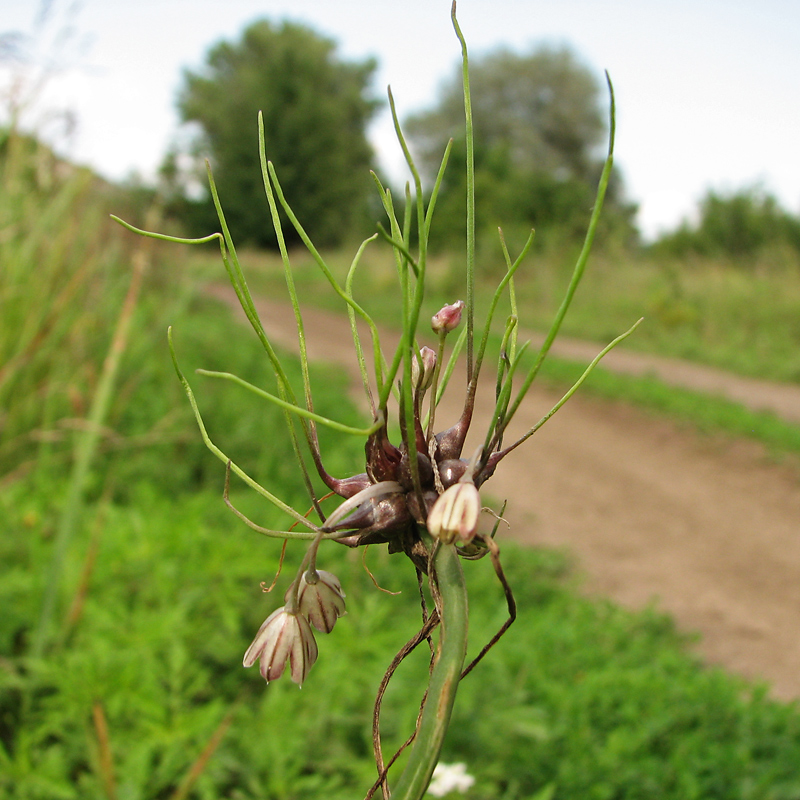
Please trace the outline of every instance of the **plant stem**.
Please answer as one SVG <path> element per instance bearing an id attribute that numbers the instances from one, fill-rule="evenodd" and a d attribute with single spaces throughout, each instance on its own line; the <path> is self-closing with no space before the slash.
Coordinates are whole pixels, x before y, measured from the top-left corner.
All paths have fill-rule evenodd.
<path id="1" fill-rule="evenodd" d="M 458 555 L 453 545 L 441 545 L 434 559 L 435 569 L 431 578 L 434 594 L 439 596 L 441 624 L 437 656 L 431 673 L 426 701 L 408 762 L 391 795 L 392 800 L 419 800 L 425 793 L 438 760 L 450 718 L 466 653 L 468 608 L 466 586 Z"/>

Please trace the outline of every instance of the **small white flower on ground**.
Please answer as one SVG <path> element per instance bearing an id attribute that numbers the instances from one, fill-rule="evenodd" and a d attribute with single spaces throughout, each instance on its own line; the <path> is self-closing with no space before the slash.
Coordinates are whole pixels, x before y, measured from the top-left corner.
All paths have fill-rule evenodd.
<path id="1" fill-rule="evenodd" d="M 465 763 L 445 764 L 440 762 L 435 768 L 428 790 L 428 794 L 438 797 L 443 797 L 452 791 L 465 792 L 475 783 L 475 778 L 466 772 L 466 767 Z"/>
<path id="2" fill-rule="evenodd" d="M 300 614 L 289 611 L 284 607 L 273 612 L 261 626 L 255 638 L 246 652 L 243 661 L 244 667 L 250 667 L 260 658 L 260 673 L 267 682 L 279 678 L 283 673 L 288 659 L 290 666 L 292 681 L 301 686 L 317 657 L 318 651 L 312 630 L 307 620 Z"/>

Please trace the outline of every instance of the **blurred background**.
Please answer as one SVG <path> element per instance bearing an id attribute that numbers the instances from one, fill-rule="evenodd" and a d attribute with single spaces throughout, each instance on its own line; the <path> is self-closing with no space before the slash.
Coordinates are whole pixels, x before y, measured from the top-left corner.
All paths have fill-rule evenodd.
<path id="1" fill-rule="evenodd" d="M 400 598 L 376 592 L 356 553 L 330 553 L 347 592 L 350 615 L 325 642 L 308 686 L 269 685 L 237 666 L 254 632 L 279 600 L 260 591 L 278 567 L 279 547 L 242 526 L 220 502 L 225 468 L 205 449 L 171 362 L 164 331 L 172 324 L 179 359 L 196 392 L 211 436 L 262 484 L 302 511 L 308 504 L 281 413 L 193 373 L 197 367 L 230 371 L 269 389 L 273 379 L 257 342 L 218 298 L 225 275 L 213 243 L 197 249 L 138 238 L 108 219 L 111 212 L 138 226 L 196 238 L 220 228 L 208 188 L 208 160 L 253 293 L 281 298 L 286 286 L 258 163 L 257 112 L 263 111 L 266 147 L 290 204 L 336 276 L 343 282 L 356 249 L 383 216 L 371 169 L 402 206 L 407 175 L 385 94 L 389 83 L 405 136 L 430 192 L 449 138 L 454 142 L 434 214 L 426 314 L 464 294 L 465 160 L 460 54 L 447 1 L 406 3 L 146 0 L 138 3 L 31 1 L 4 4 L 0 11 L 0 501 L 3 516 L 0 645 L 0 788 L 10 798 L 290 798 L 316 792 L 347 798 L 372 783 L 370 703 L 385 665 L 416 629 L 414 576 L 383 552 L 369 554 L 371 571 Z M 742 575 L 779 530 L 784 545 L 767 553 L 764 584 L 797 586 L 797 417 L 664 382 L 664 359 L 677 359 L 793 402 L 800 383 L 800 80 L 800 11 L 793 2 L 557 3 L 462 0 L 457 13 L 469 46 L 475 134 L 478 305 L 485 305 L 506 267 L 496 228 L 515 254 L 535 227 L 532 268 L 519 270 L 516 291 L 524 327 L 534 336 L 547 330 L 581 246 L 609 139 L 609 72 L 617 100 L 615 166 L 588 273 L 562 330 L 598 349 L 642 315 L 647 319 L 625 348 L 644 360 L 636 378 L 601 372 L 587 384 L 588 403 L 603 414 L 630 404 L 664 440 L 684 435 L 713 478 L 735 462 L 740 476 L 783 493 L 748 509 L 759 529 L 740 551 Z M 648 599 L 659 591 L 643 572 L 633 611 L 587 593 L 578 575 L 593 568 L 542 512 L 523 545 L 503 545 L 523 618 L 487 660 L 482 679 L 464 685 L 446 755 L 477 777 L 467 797 L 800 797 L 799 639 L 792 623 L 797 590 L 773 593 L 775 616 L 743 632 L 739 652 L 713 651 L 714 669 L 690 645 L 678 602 L 679 626 Z M 392 254 L 378 242 L 364 252 L 356 291 L 387 326 L 397 316 Z M 424 657 L 397 676 L 384 704 L 388 742 L 401 743 L 412 728 L 427 667 Z M 336 364 L 317 364 L 313 374 L 316 411 L 358 425 L 363 413 L 348 400 L 349 375 Z M 343 310 L 286 224 L 298 288 L 310 314 Z M 487 568 L 472 577 L 475 646 L 504 621 L 503 595 Z M 360 472 L 363 442 L 323 440 L 330 473 Z M 558 394 L 584 366 L 559 355 L 541 376 L 547 390 Z M 280 514 L 234 486 L 234 503 L 263 526 L 283 527 Z M 622 523 L 586 496 L 591 518 L 611 533 Z M 285 366 L 300 391 L 300 365 L 286 352 Z"/>

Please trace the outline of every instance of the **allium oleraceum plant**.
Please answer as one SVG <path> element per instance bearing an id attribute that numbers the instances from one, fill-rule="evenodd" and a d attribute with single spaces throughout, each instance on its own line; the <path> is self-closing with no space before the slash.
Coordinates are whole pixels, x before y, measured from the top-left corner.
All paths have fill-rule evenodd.
<path id="1" fill-rule="evenodd" d="M 303 382 L 301 403 L 263 329 L 240 266 L 210 169 L 209 182 L 222 231 L 195 241 L 134 230 L 163 240 L 195 244 L 218 240 L 222 259 L 241 304 L 266 353 L 277 379 L 278 395 L 273 395 L 228 373 L 198 371 L 205 375 L 235 381 L 284 409 L 293 447 L 317 521 L 310 519 L 258 484 L 209 439 L 189 384 L 179 368 L 170 332 L 169 341 L 175 368 L 187 394 L 207 447 L 226 464 L 225 501 L 246 524 L 263 534 L 288 540 L 311 540 L 311 544 L 285 596 L 285 604 L 266 619 L 243 657 L 246 668 L 257 662 L 266 681 L 280 678 L 288 664 L 292 681 L 302 685 L 318 656 L 314 630 L 329 634 L 345 609 L 345 595 L 337 577 L 315 566 L 321 542 L 329 540 L 351 547 L 386 543 L 390 553 L 404 552 L 412 563 L 421 587 L 426 580 L 435 607 L 423 610 L 421 630 L 401 648 L 380 683 L 373 718 L 377 779 L 367 794 L 368 799 L 379 789 L 395 800 L 423 797 L 437 763 L 460 680 L 477 664 L 515 619 L 515 601 L 503 574 L 494 533 L 479 533 L 480 491 L 504 457 L 532 435 L 563 405 L 607 351 L 632 332 L 636 325 L 605 348 L 558 403 L 519 438 L 507 445 L 503 437 L 550 349 L 586 265 L 612 167 L 614 132 L 614 99 L 610 82 L 610 127 L 609 148 L 585 240 L 565 296 L 536 359 L 513 392 L 513 384 L 525 346 L 516 344 L 517 318 L 513 276 L 533 243 L 533 231 L 518 257 L 512 261 L 500 231 L 500 246 L 508 268 L 493 296 L 477 348 L 474 327 L 474 264 L 475 242 L 473 144 L 467 51 L 452 5 L 452 21 L 462 48 L 467 152 L 467 223 L 465 299 L 446 304 L 430 321 L 436 349 L 420 345 L 424 330 L 419 318 L 425 287 L 427 249 L 434 209 L 452 144 L 448 144 L 427 203 L 417 170 L 398 123 L 391 90 L 388 94 L 396 132 L 414 181 L 414 194 L 407 190 L 402 222 L 397 215 L 391 192 L 373 174 L 389 224 L 378 228 L 393 250 L 400 287 L 402 332 L 391 356 L 385 356 L 374 321 L 353 295 L 354 276 L 364 248 L 380 235 L 371 236 L 358 249 L 343 287 L 338 283 L 293 212 L 265 150 L 263 122 L 259 114 L 259 147 L 263 182 L 282 257 L 289 297 L 295 311 Z M 283 210 L 335 292 L 347 306 L 357 359 L 372 418 L 369 426 L 357 429 L 321 416 L 314 411 L 302 317 L 278 209 Z M 387 773 L 398 754 L 385 761 L 380 741 L 380 702 L 390 678 L 403 659 L 422 641 L 430 641 L 438 628 L 427 690 L 422 694 L 420 715 L 407 743 L 412 746 L 406 765 L 390 792 Z M 467 593 L 460 561 L 488 555 L 504 588 L 509 614 L 507 621 L 466 667 Z M 496 377 L 496 405 L 481 446 L 466 459 L 462 450 L 472 421 L 476 392 L 496 305 L 507 290 L 512 312 L 506 323 Z M 352 477 L 336 478 L 324 468 L 317 432 L 319 424 L 365 439 L 365 471 Z M 256 525 L 229 504 L 227 487 L 231 471 L 294 521 L 291 530 L 271 530 Z M 466 358 L 466 389 L 461 416 L 437 432 L 436 410 L 461 352 Z M 344 500 L 329 516 L 324 512 L 308 468 L 303 441 L 322 484 Z M 365 350 L 356 326 L 357 317 L 368 325 L 374 379 L 370 378 Z M 398 407 L 399 442 L 391 441 L 388 429 L 390 398 Z M 412 253 L 411 226 L 415 225 L 418 244 Z M 455 341 L 446 358 L 448 336 L 457 331 Z"/>

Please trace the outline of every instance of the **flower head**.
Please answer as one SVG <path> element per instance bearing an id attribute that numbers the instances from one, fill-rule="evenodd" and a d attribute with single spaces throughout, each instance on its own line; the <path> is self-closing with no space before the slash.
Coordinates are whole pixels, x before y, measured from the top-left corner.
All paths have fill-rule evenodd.
<path id="1" fill-rule="evenodd" d="M 288 610 L 284 607 L 275 611 L 265 620 L 244 656 L 243 663 L 244 667 L 251 667 L 260 657 L 260 673 L 267 682 L 279 678 L 283 673 L 288 659 L 290 665 L 292 681 L 301 686 L 317 658 L 318 649 L 311 628 L 303 615 Z"/>
<path id="2" fill-rule="evenodd" d="M 475 535 L 481 506 L 480 497 L 477 489 L 471 481 L 462 480 L 445 490 L 436 500 L 428 516 L 427 527 L 430 534 L 447 545 L 458 539 L 467 544 L 472 541 Z"/>
<path id="3" fill-rule="evenodd" d="M 446 305 L 432 317 L 431 324 L 433 331 L 437 333 L 447 333 L 453 330 L 459 325 L 465 304 L 461 299 L 452 304 Z"/>
<path id="4" fill-rule="evenodd" d="M 301 577 L 297 592 L 298 611 L 320 632 L 330 633 L 334 626 L 337 619 L 345 613 L 345 596 L 338 578 L 330 572 L 319 570 L 307 570 Z M 292 590 L 291 586 L 286 599 Z"/>

